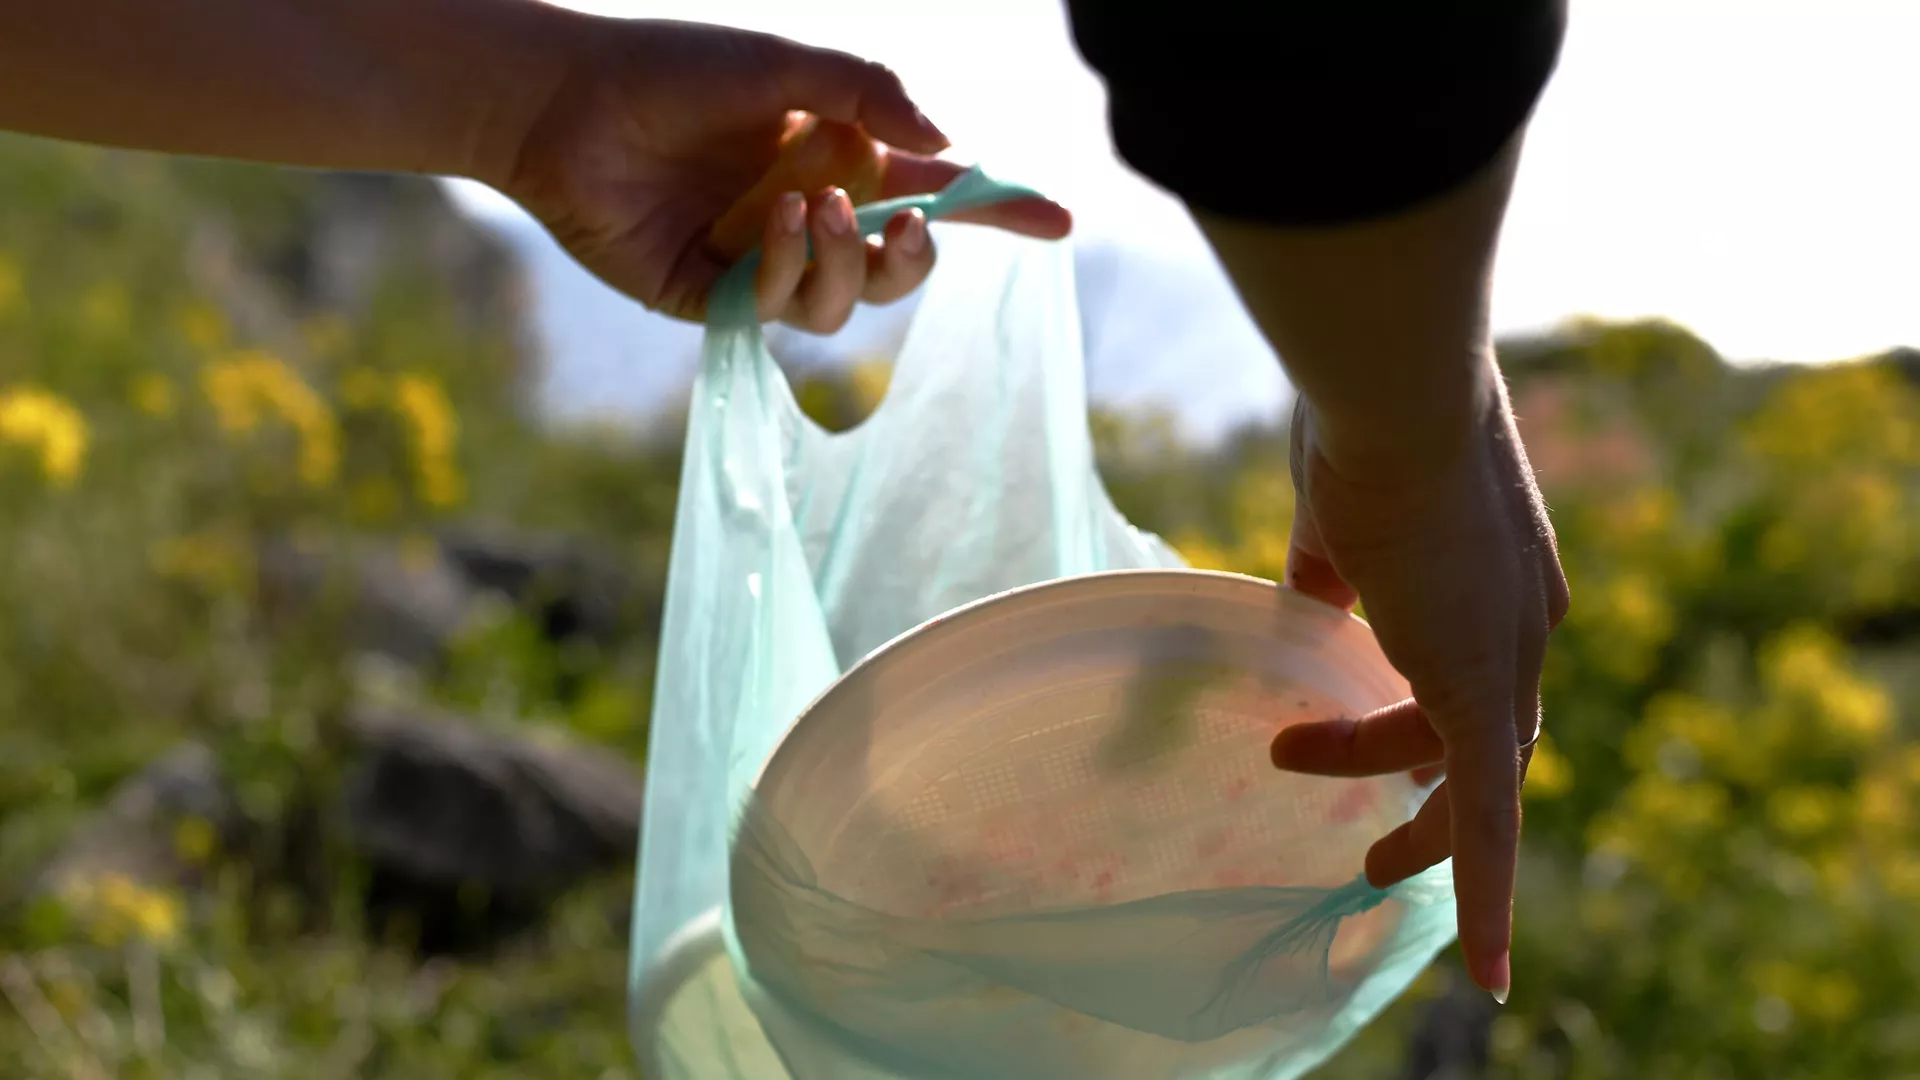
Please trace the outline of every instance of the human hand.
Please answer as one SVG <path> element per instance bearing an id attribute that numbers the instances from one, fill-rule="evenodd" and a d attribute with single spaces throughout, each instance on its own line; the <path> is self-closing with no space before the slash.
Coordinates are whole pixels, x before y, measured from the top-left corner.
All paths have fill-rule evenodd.
<path id="1" fill-rule="evenodd" d="M 1321 775 L 1363 776 L 1422 770 L 1447 776 L 1412 821 L 1379 840 L 1368 853 L 1365 875 L 1378 888 L 1395 883 L 1452 857 L 1462 947 L 1474 979 L 1504 1003 L 1510 983 L 1509 947 L 1520 824 L 1520 789 L 1540 720 L 1539 686 L 1546 641 L 1567 610 L 1568 592 L 1551 527 L 1495 370 L 1474 433 L 1449 460 L 1430 461 L 1402 476 L 1355 476 L 1336 467 L 1315 437 L 1316 416 L 1303 397 L 1296 407 L 1291 454 L 1297 502 L 1287 573 L 1290 586 L 1347 609 L 1362 600 L 1384 653 L 1412 686 L 1413 699 L 1366 716 L 1288 727 L 1275 738 L 1271 754 L 1280 768 Z"/>
<path id="2" fill-rule="evenodd" d="M 919 211 L 897 214 L 873 242 L 857 234 L 846 185 L 860 201 L 940 190 L 965 169 L 934 157 L 948 141 L 915 107 L 894 75 L 876 63 L 762 34 L 687 23 L 582 18 L 569 43 L 558 87 L 520 136 L 499 177 L 483 177 L 527 208 L 588 270 L 651 308 L 684 319 L 703 319 L 710 289 L 726 268 L 757 241 L 764 249 L 755 285 L 760 315 L 824 334 L 841 327 L 857 302 L 887 303 L 906 295 L 925 278 L 935 257 Z M 1042 238 L 1064 237 L 1072 225 L 1067 211 L 1051 202 L 1029 198 L 958 217 Z M 819 118 L 807 153 L 781 158 L 782 138 L 795 128 L 797 110 Z M 786 191 L 760 183 L 777 163 L 795 180 Z"/>

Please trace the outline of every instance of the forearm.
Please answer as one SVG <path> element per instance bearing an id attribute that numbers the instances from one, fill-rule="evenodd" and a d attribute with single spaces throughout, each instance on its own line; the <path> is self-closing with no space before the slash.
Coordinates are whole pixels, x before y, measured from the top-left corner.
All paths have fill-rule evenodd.
<path id="1" fill-rule="evenodd" d="M 1069 0 L 1079 49 L 1106 80 L 1115 145 L 1133 167 L 1183 199 L 1198 218 L 1247 304 L 1315 410 L 1323 448 L 1358 468 L 1436 460 L 1494 397 L 1487 319 L 1491 262 L 1522 129 L 1555 64 L 1565 29 L 1565 0 L 1435 0 L 1408 6 L 1361 0 L 1341 7 L 1283 2 L 1259 10 L 1195 0 L 1171 23 L 1144 9 Z"/>
<path id="2" fill-rule="evenodd" d="M 0 6 L 0 128 L 57 138 L 133 148 L 321 168 L 497 176 L 544 88 L 558 77 L 559 40 L 576 29 L 577 15 L 531 0 L 10 0 Z"/>
<path id="3" fill-rule="evenodd" d="M 1406 476 L 1409 469 L 1441 465 L 1475 433 L 1496 392 L 1489 319 L 1490 281 L 1494 252 L 1518 154 L 1518 139 L 1467 185 L 1411 212 L 1383 220 L 1321 228 L 1277 228 L 1201 214 L 1197 217 L 1252 315 L 1282 358 L 1292 380 L 1315 408 L 1317 442 L 1335 466 L 1361 476 Z"/>

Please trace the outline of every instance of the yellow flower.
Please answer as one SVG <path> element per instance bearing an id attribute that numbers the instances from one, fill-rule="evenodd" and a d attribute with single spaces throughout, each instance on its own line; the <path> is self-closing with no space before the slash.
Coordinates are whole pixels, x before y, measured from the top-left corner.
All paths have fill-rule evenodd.
<path id="1" fill-rule="evenodd" d="M 33 386 L 22 386 L 0 391 L 0 442 L 38 451 L 42 473 L 56 486 L 70 487 L 80 475 L 89 443 L 89 429 L 82 415 L 62 398 Z"/>
<path id="2" fill-rule="evenodd" d="M 1664 639 L 1671 627 L 1671 612 L 1654 585 L 1644 574 L 1627 574 L 1613 580 L 1606 590 L 1605 601 L 1612 610 L 1617 624 L 1627 633 L 1639 640 Z"/>
<path id="3" fill-rule="evenodd" d="M 1277 581 L 1283 580 L 1289 547 L 1294 504 L 1291 481 L 1284 469 L 1255 467 L 1248 470 L 1237 482 L 1233 494 L 1233 544 L 1229 548 L 1199 533 L 1190 533 L 1176 541 L 1175 548 L 1196 568 L 1232 571 Z"/>
<path id="4" fill-rule="evenodd" d="M 1175 539 L 1173 545 L 1192 568 L 1208 570 L 1231 570 L 1231 558 L 1220 546 L 1202 534 L 1193 533 Z"/>
<path id="5" fill-rule="evenodd" d="M 1771 793 L 1767 799 L 1767 814 L 1775 828 L 1794 838 L 1805 839 L 1828 831 L 1841 821 L 1843 808 L 1839 794 L 1829 789 L 1802 786 L 1782 788 Z"/>
<path id="6" fill-rule="evenodd" d="M 4 252 L 0 252 L 0 318 L 4 318 L 24 307 L 24 290 L 21 273 L 17 263 Z"/>
<path id="7" fill-rule="evenodd" d="M 203 391 L 213 405 L 222 428 L 234 435 L 250 434 L 262 424 L 265 409 L 275 413 L 299 434 L 301 442 L 298 468 L 303 482 L 316 488 L 332 481 L 339 465 L 339 436 L 335 417 L 323 401 L 286 363 L 265 352 L 249 351 L 204 366 L 202 374 Z"/>
<path id="8" fill-rule="evenodd" d="M 1760 656 L 1760 671 L 1763 684 L 1786 703 L 1809 708 L 1825 730 L 1866 741 L 1889 731 L 1893 716 L 1892 702 L 1882 688 L 1849 670 L 1838 642 L 1819 628 L 1802 627 L 1787 631 L 1769 643 Z"/>
<path id="9" fill-rule="evenodd" d="M 1671 490 L 1663 488 L 1643 488 L 1630 497 L 1613 522 L 1629 535 L 1637 537 L 1661 533 L 1671 526 L 1677 510 L 1677 494 Z"/>
<path id="10" fill-rule="evenodd" d="M 1644 722 L 1627 736 L 1625 747 L 1629 761 L 1640 770 L 1659 770 L 1669 748 L 1676 748 L 1696 757 L 1713 772 L 1744 782 L 1752 782 L 1767 771 L 1768 733 L 1721 704 L 1683 693 L 1667 693 L 1655 698 L 1647 707 Z"/>
<path id="11" fill-rule="evenodd" d="M 1890 364 L 1850 363 L 1823 366 L 1793 373 L 1776 388 L 1746 426 L 1745 439 L 1748 451 L 1768 462 L 1825 474 L 1844 464 L 1920 465 L 1920 430 L 1916 430 L 1916 417 L 1920 417 L 1920 402 L 1913 389 Z"/>
<path id="12" fill-rule="evenodd" d="M 108 873 L 96 876 L 71 878 L 61 890 L 62 900 L 98 944 L 115 947 L 136 938 L 155 944 L 169 944 L 177 938 L 183 921 L 183 909 L 179 899 L 166 891 L 139 883 L 120 873 Z"/>
<path id="13" fill-rule="evenodd" d="M 1543 733 L 1535 745 L 1522 792 L 1528 797 L 1552 799 L 1566 794 L 1573 787 L 1573 771 L 1571 763 L 1556 750 L 1549 736 Z"/>
<path id="14" fill-rule="evenodd" d="M 1827 722 L 1844 733 L 1858 737 L 1878 736 L 1889 729 L 1893 713 L 1892 704 L 1884 690 L 1866 682 L 1849 679 L 1827 686 L 1821 695 L 1822 712 Z"/>
<path id="15" fill-rule="evenodd" d="M 150 416 L 164 418 L 173 414 L 175 407 L 175 395 L 172 382 L 164 376 L 156 374 L 146 374 L 135 379 L 131 387 L 130 396 L 136 408 Z"/>
<path id="16" fill-rule="evenodd" d="M 394 380 L 395 407 L 408 422 L 417 465 L 420 495 L 430 506 L 447 507 L 458 503 L 464 495 L 464 482 L 453 459 L 458 432 L 458 418 L 438 382 L 420 374 L 404 374 Z"/>
<path id="17" fill-rule="evenodd" d="M 1641 572 L 1612 574 L 1594 581 L 1576 580 L 1575 593 L 1586 599 L 1569 614 L 1571 625 L 1610 641 L 1612 646 L 1595 659 L 1613 677 L 1630 682 L 1642 680 L 1673 631 L 1673 612 L 1656 579 Z"/>
<path id="18" fill-rule="evenodd" d="M 1614 806 L 1592 824 L 1589 839 L 1592 851 L 1628 857 L 1657 873 L 1670 891 L 1683 892 L 1698 886 L 1701 870 L 1690 843 L 1712 834 L 1725 825 L 1728 809 L 1728 791 L 1717 784 L 1700 781 L 1677 781 L 1659 772 L 1647 772 L 1635 779 Z"/>

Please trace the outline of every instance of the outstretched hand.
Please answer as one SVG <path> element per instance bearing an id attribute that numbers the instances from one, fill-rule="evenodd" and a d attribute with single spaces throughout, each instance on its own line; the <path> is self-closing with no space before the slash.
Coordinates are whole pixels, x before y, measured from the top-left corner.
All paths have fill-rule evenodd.
<path id="1" fill-rule="evenodd" d="M 710 290 L 727 267 L 756 243 L 764 249 L 755 289 L 761 316 L 824 334 L 842 327 L 857 302 L 887 303 L 904 296 L 924 280 L 935 257 L 921 213 L 902 211 L 871 241 L 857 234 L 853 202 L 938 191 L 964 172 L 964 166 L 936 158 L 948 140 L 912 103 L 897 77 L 877 63 L 767 35 L 695 24 L 594 19 L 578 40 L 556 89 L 526 131 L 509 173 L 493 182 L 537 217 L 569 252 L 601 279 L 653 309 L 684 319 L 703 319 Z M 1026 199 L 976 211 L 964 219 L 1043 238 L 1063 237 L 1072 225 L 1067 211 L 1050 201 Z M 782 155 L 783 145 L 801 126 L 804 113 L 817 125 L 803 152 Z"/>

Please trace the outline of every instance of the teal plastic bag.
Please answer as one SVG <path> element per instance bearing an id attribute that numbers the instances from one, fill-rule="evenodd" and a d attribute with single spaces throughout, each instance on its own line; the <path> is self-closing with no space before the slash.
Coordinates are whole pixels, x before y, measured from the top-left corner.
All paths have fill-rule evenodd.
<path id="1" fill-rule="evenodd" d="M 1094 466 L 1070 248 L 972 227 L 941 227 L 941 261 L 925 287 L 883 403 L 855 430 L 831 435 L 802 415 L 754 317 L 749 258 L 717 287 L 689 419 L 652 720 L 631 957 L 632 1033 L 649 1080 L 1002 1080 L 1081 1077 L 1010 1014 L 958 1024 L 940 1020 L 945 995 L 1004 990 L 1175 1046 L 1146 1077 L 1283 1080 L 1315 1066 L 1391 1000 L 1452 936 L 1454 916 L 1444 865 L 1387 895 L 1358 882 L 1341 889 L 1222 889 L 959 929 L 863 910 L 818 888 L 802 856 L 751 799 L 752 781 L 796 716 L 849 666 L 903 632 L 973 600 L 1032 583 L 1096 571 L 1181 566 L 1161 540 L 1132 528 L 1111 505 Z M 1327 952 L 1339 920 L 1385 903 L 1407 908 L 1375 971 L 1358 986 L 1328 987 Z M 909 204 L 936 218 L 1032 192 L 971 172 L 940 193 L 862 207 L 858 223 L 870 234 Z M 745 913 L 752 925 L 730 923 L 729 874 L 737 843 L 740 860 L 785 907 Z M 828 969 L 783 960 L 782 934 L 816 937 L 790 956 L 819 955 L 825 938 L 857 943 L 863 960 Z M 749 970 L 741 939 L 771 944 Z"/>

